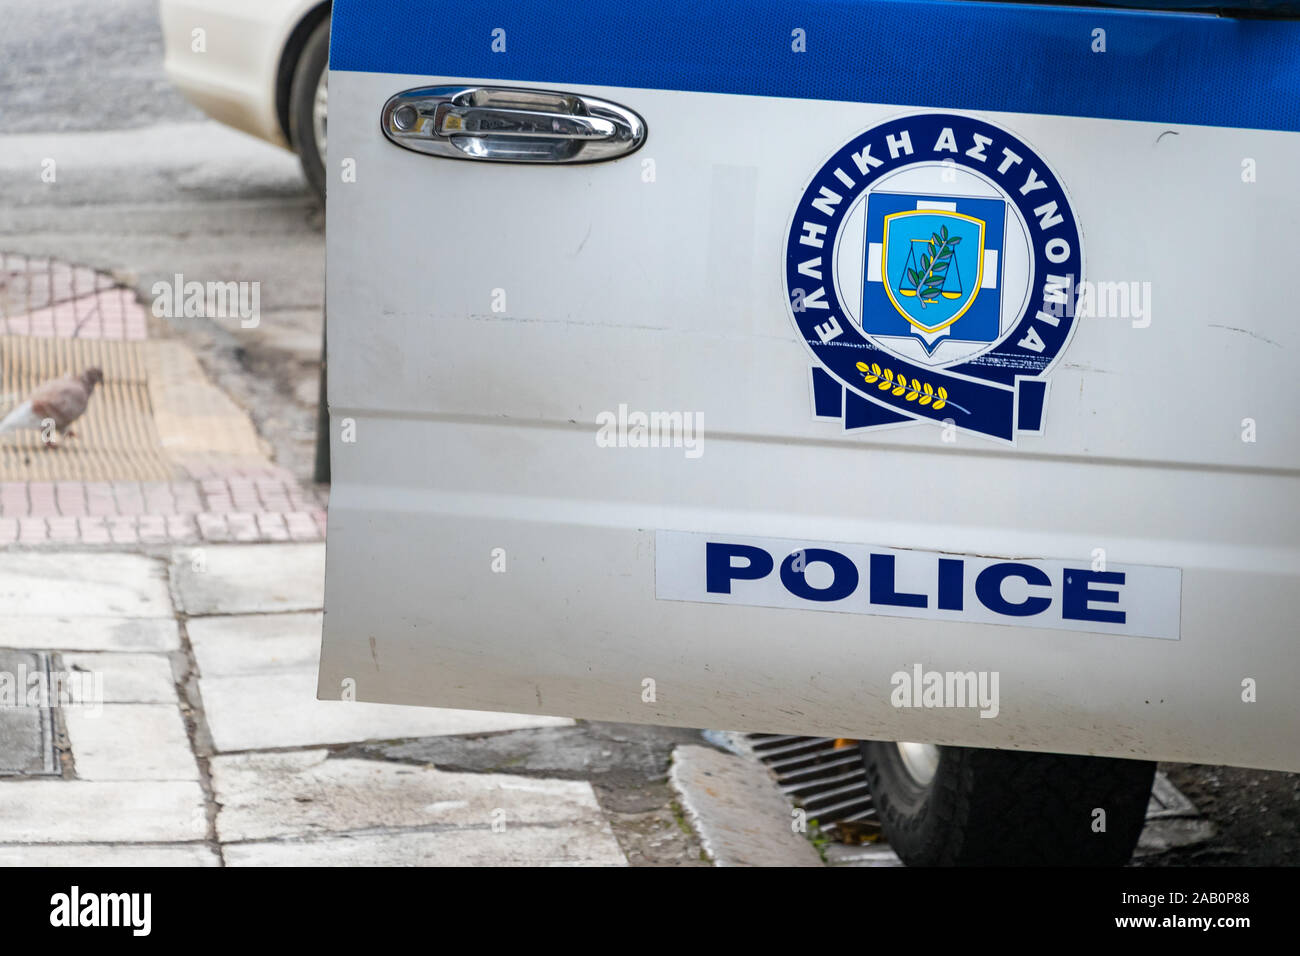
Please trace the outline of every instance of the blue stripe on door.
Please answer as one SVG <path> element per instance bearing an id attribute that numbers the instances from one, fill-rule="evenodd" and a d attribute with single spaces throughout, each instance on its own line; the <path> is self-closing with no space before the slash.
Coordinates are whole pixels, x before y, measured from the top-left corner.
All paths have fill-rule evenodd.
<path id="1" fill-rule="evenodd" d="M 556 85 L 598 85 L 897 104 L 906 106 L 1015 112 L 1300 131 L 1300 22 L 1226 19 L 1208 15 L 937 0 L 762 0 L 614 2 L 595 0 L 514 0 L 482 3 L 423 0 L 334 0 L 332 68 L 344 70 L 539 82 Z M 807 53 L 792 52 L 792 30 L 806 31 Z M 1106 53 L 1092 53 L 1093 30 L 1106 30 Z M 493 32 L 504 29 L 506 52 L 492 52 Z M 798 129 L 773 129 L 773 136 L 798 136 Z"/>

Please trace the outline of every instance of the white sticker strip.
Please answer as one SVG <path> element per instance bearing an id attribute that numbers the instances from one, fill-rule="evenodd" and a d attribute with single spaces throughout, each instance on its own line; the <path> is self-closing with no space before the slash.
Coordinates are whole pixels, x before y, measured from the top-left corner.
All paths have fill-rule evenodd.
<path id="1" fill-rule="evenodd" d="M 867 282 L 879 282 L 883 281 L 882 265 L 883 243 L 869 243 L 867 258 Z"/>
<path id="2" fill-rule="evenodd" d="M 1093 569 L 1091 560 L 1007 559 L 860 545 L 668 531 L 656 532 L 656 598 L 668 600 L 846 612 L 967 623 L 987 623 L 1178 640 L 1180 636 L 1181 570 L 1176 568 L 1109 564 L 1104 571 Z"/>
<path id="3" fill-rule="evenodd" d="M 993 289 L 997 287 L 998 271 L 998 258 L 999 254 L 997 250 L 986 250 L 984 254 L 984 264 L 981 288 L 986 289 Z"/>

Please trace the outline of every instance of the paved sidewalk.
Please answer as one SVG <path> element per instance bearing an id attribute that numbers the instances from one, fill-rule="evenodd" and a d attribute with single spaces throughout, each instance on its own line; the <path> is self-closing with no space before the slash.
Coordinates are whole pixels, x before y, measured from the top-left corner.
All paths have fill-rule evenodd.
<path id="1" fill-rule="evenodd" d="M 243 409 L 208 379 L 194 354 L 179 340 L 151 333 L 148 309 L 110 275 L 54 259 L 0 252 L 0 414 L 19 403 L 35 385 L 66 372 L 96 364 L 104 370 L 106 380 L 75 427 L 76 436 L 48 447 L 34 431 L 0 437 L 0 545 L 124 547 L 185 543 L 324 540 L 326 515 L 325 491 L 301 486 L 291 473 L 267 459 L 268 448 Z"/>
<path id="2" fill-rule="evenodd" d="M 51 671 L 64 680 L 65 706 L 54 708 L 55 771 L 6 774 L 0 758 L 0 865 L 556 864 L 621 865 L 627 862 L 589 781 L 502 773 L 441 770 L 432 763 L 388 760 L 357 742 L 528 732 L 570 726 L 569 719 L 314 700 L 324 554 L 322 544 L 258 544 L 176 548 L 167 559 L 127 553 L 16 552 L 0 553 L 0 647 L 53 652 Z M 17 678 L 8 674 L 11 699 Z"/>
<path id="3" fill-rule="evenodd" d="M 0 864 L 493 864 L 700 865 L 700 846 L 676 810 L 666 777 L 672 746 L 691 733 L 508 714 L 315 701 L 328 492 L 296 482 L 293 473 L 268 459 L 270 447 L 242 408 L 210 378 L 193 353 L 113 276 L 53 259 L 0 253 L 0 414 L 49 377 L 96 364 L 106 375 L 72 440 L 47 448 L 34 433 L 6 435 L 0 443 Z M 48 692 L 25 700 L 29 675 Z"/>

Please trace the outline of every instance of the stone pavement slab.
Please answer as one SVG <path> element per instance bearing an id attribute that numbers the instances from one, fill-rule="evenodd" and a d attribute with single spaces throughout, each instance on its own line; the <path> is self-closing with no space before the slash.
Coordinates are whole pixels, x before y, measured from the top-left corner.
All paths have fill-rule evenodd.
<path id="1" fill-rule="evenodd" d="M 0 602 L 0 646 L 47 649 L 98 651 L 131 651 L 164 652 L 178 650 L 181 646 L 178 623 L 173 618 L 130 618 L 99 616 L 75 617 L 62 616 L 42 617 L 10 617 L 7 609 Z"/>
<path id="2" fill-rule="evenodd" d="M 570 719 L 474 711 L 316 700 L 316 670 L 319 657 L 321 614 L 315 612 L 262 615 L 236 615 L 190 619 L 188 632 L 200 673 L 200 689 L 208 724 L 217 750 L 224 752 L 453 734 L 481 734 L 529 727 L 570 726 Z"/>
<path id="3" fill-rule="evenodd" d="M 451 734 L 477 734 L 542 726 L 564 726 L 573 722 L 563 718 L 353 702 L 315 700 L 316 676 L 312 670 L 288 670 L 283 674 L 249 675 L 199 680 L 206 717 L 217 751 L 227 752 Z"/>
<path id="4" fill-rule="evenodd" d="M 208 830 L 203 793 L 197 781 L 106 782 L 47 780 L 0 781 L 0 838 L 7 844 L 40 843 L 170 843 L 202 840 Z"/>
<path id="5" fill-rule="evenodd" d="M 77 779 L 90 781 L 125 780 L 198 780 L 198 770 L 180 713 L 175 703 L 165 704 L 110 703 L 98 708 L 80 707 L 65 708 L 63 712 L 74 757 Z"/>
<path id="6" fill-rule="evenodd" d="M 720 866 L 822 866 L 820 856 L 803 834 L 793 831 L 791 809 L 764 766 L 751 759 L 700 746 L 689 745 L 676 747 L 670 778 L 685 811 L 699 833 L 706 852 Z"/>
<path id="7" fill-rule="evenodd" d="M 201 676 L 210 678 L 283 673 L 287 670 L 316 670 L 319 660 L 323 613 L 315 611 L 283 614 L 218 616 L 190 619 L 187 630 Z"/>
<path id="8" fill-rule="evenodd" d="M 217 830 L 222 843 L 341 834 L 375 836 L 374 831 L 420 829 L 447 844 L 428 862 L 457 862 L 449 853 L 475 852 L 498 861 L 516 859 L 517 849 L 529 843 L 545 857 L 562 862 L 622 862 L 623 858 L 589 782 L 495 774 L 449 773 L 430 768 L 351 758 L 331 758 L 326 750 L 222 756 L 212 760 L 213 783 L 219 808 Z M 365 848 L 365 854 L 393 853 L 393 845 Z M 340 845 L 322 849 L 324 860 Z"/>
<path id="9" fill-rule="evenodd" d="M 459 773 L 357 758 L 333 757 L 325 749 L 303 751 L 219 756 L 212 760 L 213 784 L 220 809 L 216 826 L 222 842 L 361 830 L 379 827 L 491 827 L 495 816 L 505 825 L 546 825 L 567 822 L 604 822 L 591 787 L 587 782 L 495 774 Z"/>
<path id="10" fill-rule="evenodd" d="M 401 741 L 381 741 L 356 745 L 346 753 L 411 764 L 432 764 L 442 769 L 481 772 L 501 771 L 523 775 L 573 778 L 579 776 L 623 789 L 641 787 L 666 776 L 674 747 L 680 743 L 695 743 L 700 737 L 696 730 L 585 721 L 579 725 L 525 729 L 474 737 L 439 736 Z"/>
<path id="11" fill-rule="evenodd" d="M 211 545 L 196 549 L 179 549 L 172 555 L 171 578 L 180 609 L 191 615 L 236 614 L 313 610 L 323 607 L 325 547 L 323 543 L 308 544 Z"/>
<path id="12" fill-rule="evenodd" d="M 67 671 L 91 676 L 94 682 L 102 691 L 102 703 L 177 703 L 177 692 L 169 659 L 163 654 L 67 652 L 60 655 L 64 667 Z"/>
<path id="13" fill-rule="evenodd" d="M 126 844 L 52 844 L 0 845 L 0 867 L 213 867 L 221 865 L 215 849 L 202 844 L 187 844 L 138 845 Z"/>
<path id="14" fill-rule="evenodd" d="M 370 742 L 367 746 L 514 731 L 576 729 L 568 718 L 316 700 L 316 674 L 322 618 L 323 546 L 322 545 L 208 545 L 174 549 L 170 568 L 141 554 L 32 552 L 0 554 L 0 641 L 57 651 L 64 671 L 94 679 L 92 700 L 62 709 L 75 778 L 0 779 L 0 865 L 213 865 L 222 862 L 207 840 L 210 806 L 215 801 L 220 836 L 233 864 L 434 864 L 626 865 L 626 859 L 589 781 L 496 773 L 442 772 L 425 760 L 376 760 L 365 751 L 331 758 L 322 745 Z M 200 720 L 217 755 L 210 759 L 212 790 L 205 796 L 175 681 L 182 627 L 194 654 Z M 591 744 L 565 776 L 584 770 L 602 745 Z M 192 615 L 178 625 L 178 610 Z"/>
<path id="15" fill-rule="evenodd" d="M 165 577 L 159 563 L 141 555 L 114 553 L 30 552 L 0 552 L 0 617 L 42 617 L 173 618 L 173 611 Z"/>
<path id="16" fill-rule="evenodd" d="M 594 838 L 590 827 L 571 824 L 561 824 L 544 827 L 512 827 L 501 832 L 465 830 L 430 832 L 423 831 L 377 834 L 351 834 L 321 838 L 228 844 L 222 848 L 228 866 L 466 866 L 625 866 L 626 860 L 614 841 Z"/>

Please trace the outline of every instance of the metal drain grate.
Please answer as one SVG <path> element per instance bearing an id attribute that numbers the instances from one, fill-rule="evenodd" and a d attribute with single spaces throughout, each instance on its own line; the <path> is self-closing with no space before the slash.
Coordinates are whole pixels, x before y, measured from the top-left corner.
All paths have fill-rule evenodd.
<path id="1" fill-rule="evenodd" d="M 805 809 L 809 823 L 816 820 L 820 831 L 829 838 L 855 844 L 854 833 L 841 834 L 842 824 L 877 821 L 856 740 L 765 734 L 728 735 L 732 744 L 765 764 L 775 776 L 780 789 L 792 803 Z M 1147 822 L 1134 855 L 1136 859 L 1153 856 L 1170 849 L 1201 844 L 1213 837 L 1213 828 L 1192 803 L 1175 787 L 1163 772 L 1157 772 L 1147 812 Z M 832 845 L 825 853 L 830 865 L 899 865 L 882 834 L 872 846 Z"/>
<path id="2" fill-rule="evenodd" d="M 6 685 L 0 696 L 0 776 L 23 776 L 60 775 L 62 770 L 56 747 L 53 711 L 50 707 L 32 705 L 29 689 L 38 683 L 50 687 L 51 657 L 47 652 L 0 649 L 0 678 Z"/>
<path id="3" fill-rule="evenodd" d="M 780 789 L 791 801 L 805 810 L 809 821 L 816 820 L 823 833 L 834 837 L 841 823 L 874 820 L 876 816 L 868 788 L 856 740 L 850 741 L 831 738 L 762 734 L 747 734 L 738 741 L 775 774 Z"/>

